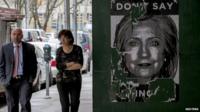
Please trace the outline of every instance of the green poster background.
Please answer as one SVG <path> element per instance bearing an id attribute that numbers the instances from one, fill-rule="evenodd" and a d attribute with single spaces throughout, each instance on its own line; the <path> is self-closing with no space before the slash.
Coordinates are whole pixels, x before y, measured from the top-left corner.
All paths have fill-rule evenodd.
<path id="1" fill-rule="evenodd" d="M 180 27 L 179 35 L 179 39 L 180 48 L 179 46 L 180 54 L 180 94 L 179 92 L 180 100 L 176 103 L 163 103 L 159 102 L 151 103 L 112 103 L 109 96 L 110 88 L 110 73 L 111 63 L 110 34 L 110 0 L 93 0 L 93 61 L 93 106 L 93 111 L 96 112 L 157 112 L 184 112 L 186 108 L 192 108 L 192 107 L 200 109 L 200 89 L 199 85 L 200 81 L 200 30 L 200 10 L 199 6 L 200 4 L 200 0 L 179 0 L 179 29 Z"/>

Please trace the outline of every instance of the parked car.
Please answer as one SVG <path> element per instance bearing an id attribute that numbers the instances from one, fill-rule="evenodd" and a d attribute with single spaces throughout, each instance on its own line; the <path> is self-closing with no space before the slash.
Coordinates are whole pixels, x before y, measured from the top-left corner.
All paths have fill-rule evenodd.
<path id="1" fill-rule="evenodd" d="M 55 77 L 57 73 L 56 65 L 55 67 L 54 65 L 56 64 L 51 64 L 51 62 L 55 60 L 56 55 L 56 51 L 57 49 L 60 45 L 59 43 L 59 45 L 55 43 L 45 42 L 30 42 L 30 43 L 35 45 L 33 46 L 37 46 L 41 48 L 39 49 L 43 50 L 41 51 L 44 52 L 43 49 L 44 45 L 47 44 L 51 46 L 51 55 L 52 59 L 49 63 L 51 68 L 49 69 L 51 69 L 51 73 L 53 77 L 53 81 L 55 81 Z"/>
<path id="2" fill-rule="evenodd" d="M 56 58 L 55 60 L 56 56 L 56 52 L 51 52 L 52 59 L 51 59 L 50 63 L 51 71 L 53 76 L 53 80 L 55 83 L 56 74 L 57 76 L 58 71 L 56 67 Z"/>
<path id="3" fill-rule="evenodd" d="M 35 79 L 33 83 L 34 89 L 36 91 L 41 89 L 42 85 L 44 85 L 46 82 L 46 73 L 47 75 L 46 71 L 47 73 L 46 68 L 46 63 L 44 59 L 44 55 L 43 46 L 46 44 L 42 42 L 30 42 L 30 44 L 34 45 L 35 49 L 36 56 L 37 58 L 38 65 L 37 74 Z M 50 73 L 49 71 L 50 86 L 53 82 L 53 76 L 52 74 L 50 65 L 49 66 Z"/>
<path id="4" fill-rule="evenodd" d="M 38 41 L 42 41 L 42 39 L 38 37 L 37 31 L 26 29 L 22 29 L 23 33 L 23 39 L 22 40 L 26 42 L 33 42 Z"/>
<path id="5" fill-rule="evenodd" d="M 47 43 L 52 47 L 52 51 L 56 51 L 58 47 L 59 48 L 61 46 L 60 41 L 56 38 L 49 38 L 48 42 Z"/>
<path id="6" fill-rule="evenodd" d="M 37 32 L 39 37 L 43 40 L 41 41 L 47 42 L 48 40 L 48 38 L 44 30 L 42 29 L 36 29 Z"/>
<path id="7" fill-rule="evenodd" d="M 91 45 L 90 40 L 89 33 L 81 31 L 78 31 L 77 34 L 77 45 L 81 46 L 82 50 L 83 50 L 83 54 L 84 60 L 82 69 L 81 69 L 83 73 L 90 71 L 90 68 L 91 64 L 90 66 L 91 58 Z"/>
<path id="8" fill-rule="evenodd" d="M 48 43 L 51 47 L 52 46 L 51 54 L 52 58 L 52 60 L 50 62 L 51 69 L 54 81 L 55 81 L 56 75 L 58 71 L 57 72 L 56 63 L 56 59 L 55 61 L 56 55 L 56 51 L 61 45 L 59 40 L 57 39 L 59 38 L 51 37 L 50 37 L 48 41 Z"/>
<path id="9" fill-rule="evenodd" d="M 44 30 L 40 29 L 22 29 L 24 37 L 23 40 L 27 42 L 33 42 L 42 41 L 46 41 L 44 42 L 48 41 L 48 37 L 46 35 Z"/>
<path id="10" fill-rule="evenodd" d="M 52 38 L 56 39 L 57 38 L 56 33 L 50 32 L 46 32 L 46 35 L 49 39 Z"/>

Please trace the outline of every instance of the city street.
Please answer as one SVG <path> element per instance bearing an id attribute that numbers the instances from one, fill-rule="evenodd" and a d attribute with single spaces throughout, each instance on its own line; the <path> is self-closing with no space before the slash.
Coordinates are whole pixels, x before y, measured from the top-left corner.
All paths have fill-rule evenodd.
<path id="1" fill-rule="evenodd" d="M 32 108 L 32 112 L 61 112 L 61 108 L 60 104 L 59 97 L 56 85 L 50 87 L 50 97 L 52 98 L 48 99 L 46 96 L 46 90 L 44 89 L 40 91 L 33 93 L 33 95 L 31 101 Z M 87 73 L 82 75 L 82 88 L 80 102 L 79 112 L 92 112 L 92 77 L 91 73 Z M 0 112 L 7 112 L 7 106 L 3 106 L 1 107 L 0 108 Z"/>

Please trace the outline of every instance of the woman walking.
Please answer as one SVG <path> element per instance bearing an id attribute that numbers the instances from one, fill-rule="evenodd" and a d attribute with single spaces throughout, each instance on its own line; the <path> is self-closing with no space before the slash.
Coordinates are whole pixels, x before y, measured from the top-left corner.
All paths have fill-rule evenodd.
<path id="1" fill-rule="evenodd" d="M 73 45 L 74 41 L 74 39 L 71 31 L 69 30 L 62 30 L 61 32 L 60 30 L 58 37 L 61 42 L 62 46 L 61 47 L 57 49 L 56 56 L 56 58 L 58 73 L 56 78 L 57 82 L 57 86 L 60 97 L 61 106 L 62 108 L 62 112 L 69 112 L 69 106 L 71 111 L 72 112 L 78 112 L 78 110 L 80 102 L 80 96 L 81 86 L 82 80 L 80 70 L 82 68 L 83 62 L 83 56 L 81 47 L 77 46 L 78 45 Z"/>

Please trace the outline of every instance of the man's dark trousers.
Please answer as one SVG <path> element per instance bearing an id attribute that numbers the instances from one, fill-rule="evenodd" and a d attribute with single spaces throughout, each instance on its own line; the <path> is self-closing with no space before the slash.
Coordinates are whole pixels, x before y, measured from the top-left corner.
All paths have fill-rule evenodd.
<path id="1" fill-rule="evenodd" d="M 8 108 L 8 112 L 19 112 L 19 101 L 21 105 L 21 112 L 31 112 L 31 106 L 30 101 L 32 94 L 32 87 L 31 83 L 30 83 L 22 78 L 20 79 L 11 79 L 11 86 L 10 84 L 7 88 L 6 86 L 5 90 Z"/>

